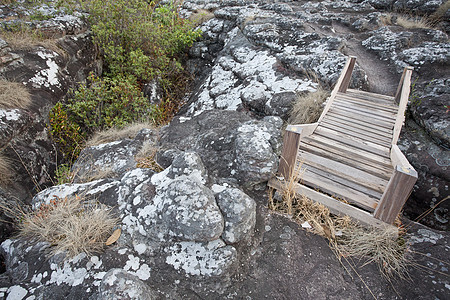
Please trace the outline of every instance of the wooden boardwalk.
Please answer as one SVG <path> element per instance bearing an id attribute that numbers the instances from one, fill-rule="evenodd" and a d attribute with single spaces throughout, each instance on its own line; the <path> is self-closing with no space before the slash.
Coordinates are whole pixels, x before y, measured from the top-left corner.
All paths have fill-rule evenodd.
<path id="1" fill-rule="evenodd" d="M 297 174 L 294 170 L 302 169 L 295 188 L 297 193 L 305 195 L 311 199 L 327 205 L 334 214 L 346 214 L 363 223 L 378 226 L 392 224 L 406 201 L 417 179 L 417 174 L 396 145 L 404 119 L 409 93 L 412 68 L 405 68 L 396 95 L 392 96 L 381 95 L 348 88 L 356 57 L 350 57 L 317 123 L 288 126 L 285 133 L 282 157 L 280 161 L 279 174 L 283 178 L 289 178 Z M 279 189 L 283 189 L 283 180 L 278 177 L 269 181 L 269 186 Z"/>

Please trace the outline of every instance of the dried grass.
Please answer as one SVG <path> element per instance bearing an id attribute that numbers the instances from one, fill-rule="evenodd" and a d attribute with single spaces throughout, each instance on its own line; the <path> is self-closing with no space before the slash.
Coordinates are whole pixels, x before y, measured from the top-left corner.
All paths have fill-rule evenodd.
<path id="1" fill-rule="evenodd" d="M 388 14 L 380 16 L 380 21 L 381 21 L 383 25 L 397 25 L 402 27 L 406 29 L 415 29 L 417 28 L 428 29 L 433 27 L 433 22 L 430 21 L 427 17 L 411 16 L 395 15 L 391 14 Z"/>
<path id="2" fill-rule="evenodd" d="M 365 260 L 364 265 L 369 264 L 373 262 L 377 265 L 381 273 L 389 280 L 395 277 L 408 278 L 407 268 L 413 264 L 409 258 L 407 244 L 402 233 L 399 235 L 398 229 L 392 227 L 378 228 L 365 228 L 356 226 L 346 230 L 338 242 L 338 246 L 341 253 L 348 256 L 358 257 Z"/>
<path id="3" fill-rule="evenodd" d="M 156 128 L 150 123 L 144 122 L 142 123 L 133 123 L 125 127 L 120 129 L 116 128 L 111 128 L 103 131 L 97 132 L 87 141 L 86 145 L 87 147 L 100 145 L 101 144 L 112 142 L 123 139 L 128 138 L 134 138 L 140 130 L 147 128 L 152 129 Z"/>
<path id="4" fill-rule="evenodd" d="M 202 24 L 211 19 L 214 18 L 214 13 L 210 11 L 203 9 L 199 9 L 189 16 L 189 20 L 193 22 L 197 26 Z"/>
<path id="5" fill-rule="evenodd" d="M 316 92 L 312 92 L 301 94 L 299 94 L 291 110 L 289 119 L 288 120 L 288 124 L 304 124 L 313 123 L 317 121 L 323 109 L 322 106 L 323 103 L 330 94 L 319 86 Z"/>
<path id="6" fill-rule="evenodd" d="M 111 167 L 106 167 L 92 166 L 89 172 L 77 178 L 77 182 L 84 183 L 90 182 L 102 179 L 116 177 L 117 175 L 113 170 Z"/>
<path id="7" fill-rule="evenodd" d="M 88 201 L 80 197 L 76 196 L 63 199 L 56 198 L 49 204 L 41 204 L 39 208 L 33 212 L 24 214 L 22 222 L 18 224 L 20 236 L 50 243 L 51 244 L 50 253 L 52 255 L 61 252 L 65 252 L 68 257 L 72 257 L 80 253 L 85 252 L 88 256 L 102 251 L 106 241 L 111 234 L 118 221 L 113 215 L 109 207 Z"/>
<path id="8" fill-rule="evenodd" d="M 11 168 L 9 159 L 1 153 L 0 154 L 0 184 L 1 186 L 5 186 L 9 184 L 11 181 Z"/>
<path id="9" fill-rule="evenodd" d="M 135 159 L 137 163 L 137 167 L 140 168 L 149 168 L 155 171 L 156 172 L 161 172 L 163 169 L 156 161 L 155 159 L 158 149 L 153 143 L 149 142 L 144 142 L 143 146 L 141 148 L 137 154 L 136 153 Z"/>
<path id="10" fill-rule="evenodd" d="M 343 257 L 345 258 L 349 256 L 361 259 L 365 259 L 365 264 L 375 262 L 381 273 L 389 280 L 394 277 L 407 278 L 407 268 L 412 264 L 408 258 L 408 250 L 401 231 L 400 238 L 397 229 L 392 227 L 387 227 L 384 229 L 363 227 L 347 216 L 340 216 L 332 215 L 327 207 L 319 203 L 312 201 L 305 196 L 296 194 L 294 189 L 296 184 L 301 177 L 303 171 L 300 164 L 291 174 L 291 178 L 285 180 L 281 196 L 277 199 L 270 194 L 269 201 L 269 208 L 273 210 L 288 214 L 292 219 L 313 233 L 324 237 L 328 239 L 330 248 L 335 252 L 339 260 Z"/>
<path id="11" fill-rule="evenodd" d="M 396 21 L 397 25 L 398 25 L 406 29 L 414 29 L 418 28 L 425 29 L 429 29 L 433 27 L 432 23 L 425 17 L 417 17 L 419 16 L 413 17 L 408 17 L 398 16 Z"/>
<path id="12" fill-rule="evenodd" d="M 5 79 L 0 79 L 0 108 L 5 109 L 12 109 L 16 108 L 20 109 L 24 109 L 28 108 L 31 103 L 31 97 L 29 92 L 26 87 L 22 84 L 17 82 L 12 82 Z"/>
<path id="13" fill-rule="evenodd" d="M 40 46 L 46 49 L 52 50 L 60 55 L 65 56 L 67 55 L 66 51 L 59 47 L 57 38 L 46 37 L 37 29 L 31 29 L 23 25 L 21 28 L 12 31 L 0 30 L 0 37 L 6 41 L 13 50 L 22 50 L 27 51 L 31 50 L 35 47 Z"/>

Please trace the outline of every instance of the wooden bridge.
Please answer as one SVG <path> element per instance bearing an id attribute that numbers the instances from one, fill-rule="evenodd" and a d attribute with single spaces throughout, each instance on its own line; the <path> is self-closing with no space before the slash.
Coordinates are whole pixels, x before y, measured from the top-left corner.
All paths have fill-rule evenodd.
<path id="1" fill-rule="evenodd" d="M 299 174 L 295 186 L 296 193 L 328 206 L 332 213 L 349 216 L 365 224 L 380 226 L 393 223 L 410 194 L 417 179 L 417 173 L 398 148 L 397 143 L 403 123 L 410 90 L 412 68 L 406 66 L 394 97 L 361 91 L 348 88 L 357 57 L 349 57 L 345 66 L 318 121 L 312 124 L 294 125 L 288 126 L 285 133 L 283 151 L 279 166 L 279 177 L 269 180 L 269 186 L 278 189 L 283 189 L 285 180 Z M 302 172 L 296 172 L 297 168 L 302 168 Z"/>

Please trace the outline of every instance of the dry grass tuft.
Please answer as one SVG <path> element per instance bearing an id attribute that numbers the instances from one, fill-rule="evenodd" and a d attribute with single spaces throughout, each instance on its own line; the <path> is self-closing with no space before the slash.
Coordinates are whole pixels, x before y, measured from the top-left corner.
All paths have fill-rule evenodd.
<path id="1" fill-rule="evenodd" d="M 28 51 L 33 49 L 34 47 L 41 46 L 46 49 L 51 50 L 65 57 L 68 54 L 60 47 L 59 47 L 57 39 L 50 37 L 45 37 L 42 32 L 37 29 L 32 29 L 25 26 L 21 26 L 21 27 L 17 29 L 12 31 L 0 30 L 0 37 L 6 41 L 13 50 L 23 50 Z"/>
<path id="2" fill-rule="evenodd" d="M 440 6 L 436 11 L 436 12 L 431 15 L 431 18 L 438 21 L 444 19 L 445 16 L 447 12 L 450 8 L 450 0 L 448 0 Z"/>
<path id="3" fill-rule="evenodd" d="M 419 28 L 424 29 L 428 29 L 433 27 L 432 23 L 426 18 L 424 17 L 409 17 L 398 16 L 396 21 L 397 25 L 398 25 L 406 29 L 414 29 Z"/>
<path id="4" fill-rule="evenodd" d="M 23 84 L 16 82 L 12 82 L 5 79 L 0 79 L 0 108 L 7 109 L 19 108 L 20 109 L 26 109 L 31 103 L 31 98 L 30 94 L 27 89 Z"/>
<path id="5" fill-rule="evenodd" d="M 211 19 L 214 18 L 214 13 L 208 10 L 203 9 L 199 9 L 189 16 L 189 20 L 193 22 L 197 26 L 202 24 Z"/>
<path id="6" fill-rule="evenodd" d="M 149 168 L 155 171 L 156 172 L 161 172 L 163 169 L 156 161 L 155 159 L 158 149 L 153 143 L 149 142 L 144 142 L 144 143 L 142 147 L 138 153 L 136 154 L 135 159 L 137 163 L 137 167 L 140 168 Z"/>
<path id="7" fill-rule="evenodd" d="M 1 153 L 0 154 L 0 184 L 1 186 L 5 186 L 9 184 L 11 181 L 11 166 L 8 158 Z"/>
<path id="8" fill-rule="evenodd" d="M 87 141 L 86 145 L 87 147 L 100 145 L 101 144 L 112 142 L 123 139 L 128 138 L 134 138 L 140 130 L 145 129 L 143 128 L 155 129 L 154 125 L 150 123 L 142 122 L 144 123 L 134 123 L 127 126 L 121 129 L 112 128 L 102 131 L 96 133 Z"/>
<path id="9" fill-rule="evenodd" d="M 407 16 L 387 14 L 385 15 L 380 16 L 380 21 L 381 21 L 383 25 L 397 25 L 402 27 L 406 29 L 415 29 L 417 28 L 428 29 L 433 27 L 433 22 L 430 21 L 427 17 L 411 16 L 407 17 Z"/>
<path id="10" fill-rule="evenodd" d="M 292 107 L 288 121 L 289 124 L 302 124 L 313 123 L 317 121 L 322 111 L 322 104 L 326 99 L 329 95 L 329 93 L 320 87 L 318 87 L 317 91 L 303 94 L 300 94 Z"/>
<path id="11" fill-rule="evenodd" d="M 312 232 L 328 239 L 330 248 L 335 252 L 339 260 L 343 257 L 345 258 L 349 256 L 366 259 L 365 264 L 376 263 L 381 273 L 388 279 L 396 277 L 407 278 L 407 269 L 411 264 L 407 256 L 408 252 L 405 241 L 403 237 L 398 238 L 398 229 L 391 227 L 386 227 L 385 229 L 375 228 L 368 229 L 356 223 L 349 216 L 338 216 L 332 215 L 327 207 L 309 199 L 305 195 L 300 196 L 296 194 L 294 188 L 302 173 L 301 164 L 292 173 L 291 178 L 285 180 L 283 189 L 280 197 L 276 200 L 270 193 L 269 200 L 269 208 L 273 210 L 288 214 L 295 221 Z"/>
<path id="12" fill-rule="evenodd" d="M 109 207 L 87 201 L 78 196 L 62 199 L 56 198 L 49 204 L 41 204 L 38 209 L 30 213 L 25 213 L 22 221 L 18 224 L 20 236 L 47 242 L 51 244 L 50 254 L 55 254 L 59 252 L 66 252 L 67 257 L 73 257 L 80 253 L 84 252 L 89 255 L 102 251 L 106 241 L 111 234 L 118 221 L 113 215 Z"/>
<path id="13" fill-rule="evenodd" d="M 117 175 L 113 170 L 111 167 L 104 167 L 94 166 L 90 168 L 90 171 L 77 179 L 77 182 L 84 183 L 95 181 L 101 179 L 109 178 L 113 178 L 117 176 Z"/>
<path id="14" fill-rule="evenodd" d="M 340 252 L 346 255 L 365 259 L 364 265 L 374 262 L 378 267 L 381 273 L 388 279 L 399 277 L 404 279 L 408 277 L 407 269 L 412 263 L 408 257 L 408 253 L 407 244 L 404 239 L 402 234 L 399 235 L 398 229 L 391 227 L 387 227 L 383 229 L 379 228 L 365 228 L 356 226 L 346 230 L 340 239 L 338 245 Z"/>

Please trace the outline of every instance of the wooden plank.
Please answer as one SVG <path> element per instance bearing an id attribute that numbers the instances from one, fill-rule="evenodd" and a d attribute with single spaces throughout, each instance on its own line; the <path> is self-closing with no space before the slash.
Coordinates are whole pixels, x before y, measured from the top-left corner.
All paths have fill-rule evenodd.
<path id="1" fill-rule="evenodd" d="M 340 101 L 335 100 L 333 107 L 337 107 L 342 108 L 344 107 L 358 113 L 362 113 L 372 117 L 372 118 L 376 117 L 378 119 L 383 120 L 387 122 L 394 123 L 395 121 L 396 115 L 394 114 L 389 114 L 381 111 L 365 109 L 357 106 Z"/>
<path id="2" fill-rule="evenodd" d="M 297 132 L 286 130 L 284 134 L 283 143 L 283 148 L 280 160 L 278 171 L 285 179 L 289 178 L 294 170 L 294 168 L 297 158 L 299 145 L 300 143 L 301 130 L 298 130 Z"/>
<path id="3" fill-rule="evenodd" d="M 311 145 L 311 143 L 301 143 L 300 149 L 310 153 L 334 160 L 335 161 L 351 166 L 366 172 L 382 178 L 388 181 L 392 174 L 392 170 L 386 167 L 357 156 L 353 156 L 350 152 L 341 151 L 324 147 L 322 148 L 320 144 L 318 146 L 317 144 Z"/>
<path id="4" fill-rule="evenodd" d="M 318 126 L 318 125 L 317 121 L 316 123 L 307 124 L 293 125 L 288 125 L 286 129 L 287 130 L 300 133 L 300 137 L 302 140 L 302 138 L 310 136 Z"/>
<path id="5" fill-rule="evenodd" d="M 315 131 L 319 133 L 323 136 L 329 137 L 333 139 L 337 139 L 341 138 L 346 140 L 344 142 L 353 141 L 356 143 L 363 144 L 371 148 L 370 151 L 373 152 L 372 149 L 376 149 L 384 152 L 381 153 L 379 152 L 374 152 L 383 156 L 391 150 L 389 144 L 382 144 L 378 142 L 362 136 L 355 134 L 351 132 L 345 132 L 341 130 L 332 127 L 326 124 L 324 124 L 319 126 Z"/>
<path id="6" fill-rule="evenodd" d="M 369 131 L 345 124 L 329 119 L 325 119 L 321 122 L 321 126 L 328 127 L 328 128 L 338 130 L 338 131 L 359 137 L 387 147 L 390 147 L 392 139 L 389 137 L 383 136 Z"/>
<path id="7" fill-rule="evenodd" d="M 365 160 L 366 161 L 371 162 L 375 165 L 382 167 L 386 169 L 392 170 L 391 160 L 387 157 L 382 156 L 369 152 L 364 149 L 358 148 L 321 136 L 317 135 L 312 136 L 304 139 L 305 144 L 310 145 L 321 148 L 327 151 L 336 153 L 332 155 L 342 155 L 351 157 L 355 159 Z"/>
<path id="8" fill-rule="evenodd" d="M 322 127 L 318 126 L 315 132 L 315 134 L 337 141 L 339 141 L 353 147 L 360 148 L 372 153 L 377 154 L 384 157 L 389 157 L 390 153 L 390 149 L 376 144 L 345 135 Z"/>
<path id="9" fill-rule="evenodd" d="M 395 168 L 398 165 L 404 168 L 410 169 L 414 169 L 411 165 L 407 159 L 401 151 L 397 145 L 392 145 L 391 150 L 390 159 L 391 157 L 392 164 Z"/>
<path id="10" fill-rule="evenodd" d="M 353 118 L 347 115 L 339 114 L 335 113 L 331 110 L 330 112 L 324 119 L 328 118 L 332 118 L 341 122 L 346 122 L 350 124 L 355 124 L 361 127 L 362 128 L 366 128 L 372 130 L 370 131 L 378 132 L 382 132 L 386 135 L 392 137 L 392 125 L 388 128 L 379 126 L 380 125 L 369 123 L 367 122 L 362 119 L 357 118 Z"/>
<path id="11" fill-rule="evenodd" d="M 366 132 L 387 138 L 390 142 L 392 139 L 392 132 L 389 130 L 367 126 L 369 124 L 362 122 L 358 122 L 358 120 L 353 120 L 348 118 L 336 116 L 337 115 L 328 114 L 323 120 L 323 122 L 328 120 L 331 121 L 339 123 L 345 125 L 354 127 L 356 129 L 363 130 Z"/>
<path id="12" fill-rule="evenodd" d="M 322 170 L 306 164 L 304 164 L 303 167 L 305 171 L 304 171 L 302 179 L 307 178 L 312 172 L 317 176 L 322 177 L 322 181 L 325 182 L 325 180 L 331 182 L 330 186 L 333 190 L 333 186 L 338 187 L 342 186 L 355 191 L 360 192 L 372 198 L 376 202 L 382 197 L 382 191 L 376 191 L 361 185 L 357 182 L 343 178 L 339 176 Z M 373 205 L 369 207 L 376 207 L 376 203 L 374 205 L 370 199 L 369 205 L 373 204 Z M 318 188 L 321 188 L 322 184 L 319 182 Z M 354 202 L 359 202 L 358 197 Z M 328 192 L 327 192 L 329 194 L 333 194 Z"/>
<path id="13" fill-rule="evenodd" d="M 348 89 L 347 92 L 347 94 L 355 95 L 357 97 L 361 97 L 361 98 L 365 97 L 369 99 L 372 99 L 387 102 L 394 103 L 394 97 L 392 96 L 374 93 L 369 92 L 360 90 L 352 89 Z"/>
<path id="14" fill-rule="evenodd" d="M 373 118 L 369 116 L 353 112 L 351 110 L 347 110 L 338 108 L 331 108 L 329 111 L 329 115 L 336 115 L 343 116 L 354 119 L 358 119 L 364 122 L 369 126 L 375 126 L 384 128 L 387 130 L 393 130 L 394 124 Z"/>
<path id="15" fill-rule="evenodd" d="M 306 168 L 300 181 L 302 184 L 310 187 L 319 189 L 321 191 L 333 196 L 341 198 L 370 212 L 374 212 L 377 205 L 377 199 L 372 198 L 365 194 L 355 190 L 339 184 L 325 177 L 320 176 L 310 171 Z"/>
<path id="16" fill-rule="evenodd" d="M 398 110 L 398 106 L 385 105 L 361 99 L 355 98 L 351 96 L 346 94 L 339 93 L 335 96 L 337 100 L 346 101 L 354 104 L 363 106 L 372 109 L 377 109 L 395 114 Z"/>
<path id="17" fill-rule="evenodd" d="M 374 218 L 371 214 L 361 209 L 352 206 L 342 202 L 338 200 L 307 187 L 299 184 L 296 184 L 294 188 L 295 193 L 300 196 L 304 196 L 312 200 L 320 203 L 328 207 L 331 213 L 337 215 L 344 216 L 346 215 L 358 221 L 363 224 L 368 226 L 372 226 L 381 228 L 390 227 L 394 227 L 391 225 L 389 225 L 379 220 Z M 284 188 L 283 183 L 276 178 L 272 178 L 268 183 L 269 186 L 276 189 L 283 190 Z"/>
<path id="18" fill-rule="evenodd" d="M 354 60 L 355 62 L 356 58 L 357 57 L 351 56 L 347 59 L 347 61 L 342 72 L 341 73 L 339 78 L 327 102 L 321 115 L 318 120 L 318 124 L 321 121 L 331 107 L 338 92 L 339 88 L 340 88 L 348 69 Z"/>
<path id="19" fill-rule="evenodd" d="M 348 107 L 340 105 L 337 105 L 333 104 L 332 109 L 331 114 L 338 113 L 340 114 L 347 115 L 357 118 L 364 118 L 368 123 L 372 124 L 376 124 L 384 127 L 394 129 L 395 119 L 389 119 L 375 115 L 370 114 L 370 112 L 364 112 Z"/>
<path id="20" fill-rule="evenodd" d="M 388 181 L 375 175 L 366 172 L 345 164 L 307 152 L 303 150 L 299 150 L 299 157 L 303 160 L 305 164 L 309 165 L 339 176 L 348 180 L 361 183 L 360 184 L 377 191 L 383 191 L 386 186 Z"/>
<path id="21" fill-rule="evenodd" d="M 395 220 L 409 196 L 417 179 L 417 172 L 413 169 L 402 168 L 399 164 L 395 169 L 394 173 L 389 182 L 377 208 L 374 214 L 375 218 L 379 219 L 387 223 L 392 224 Z"/>

